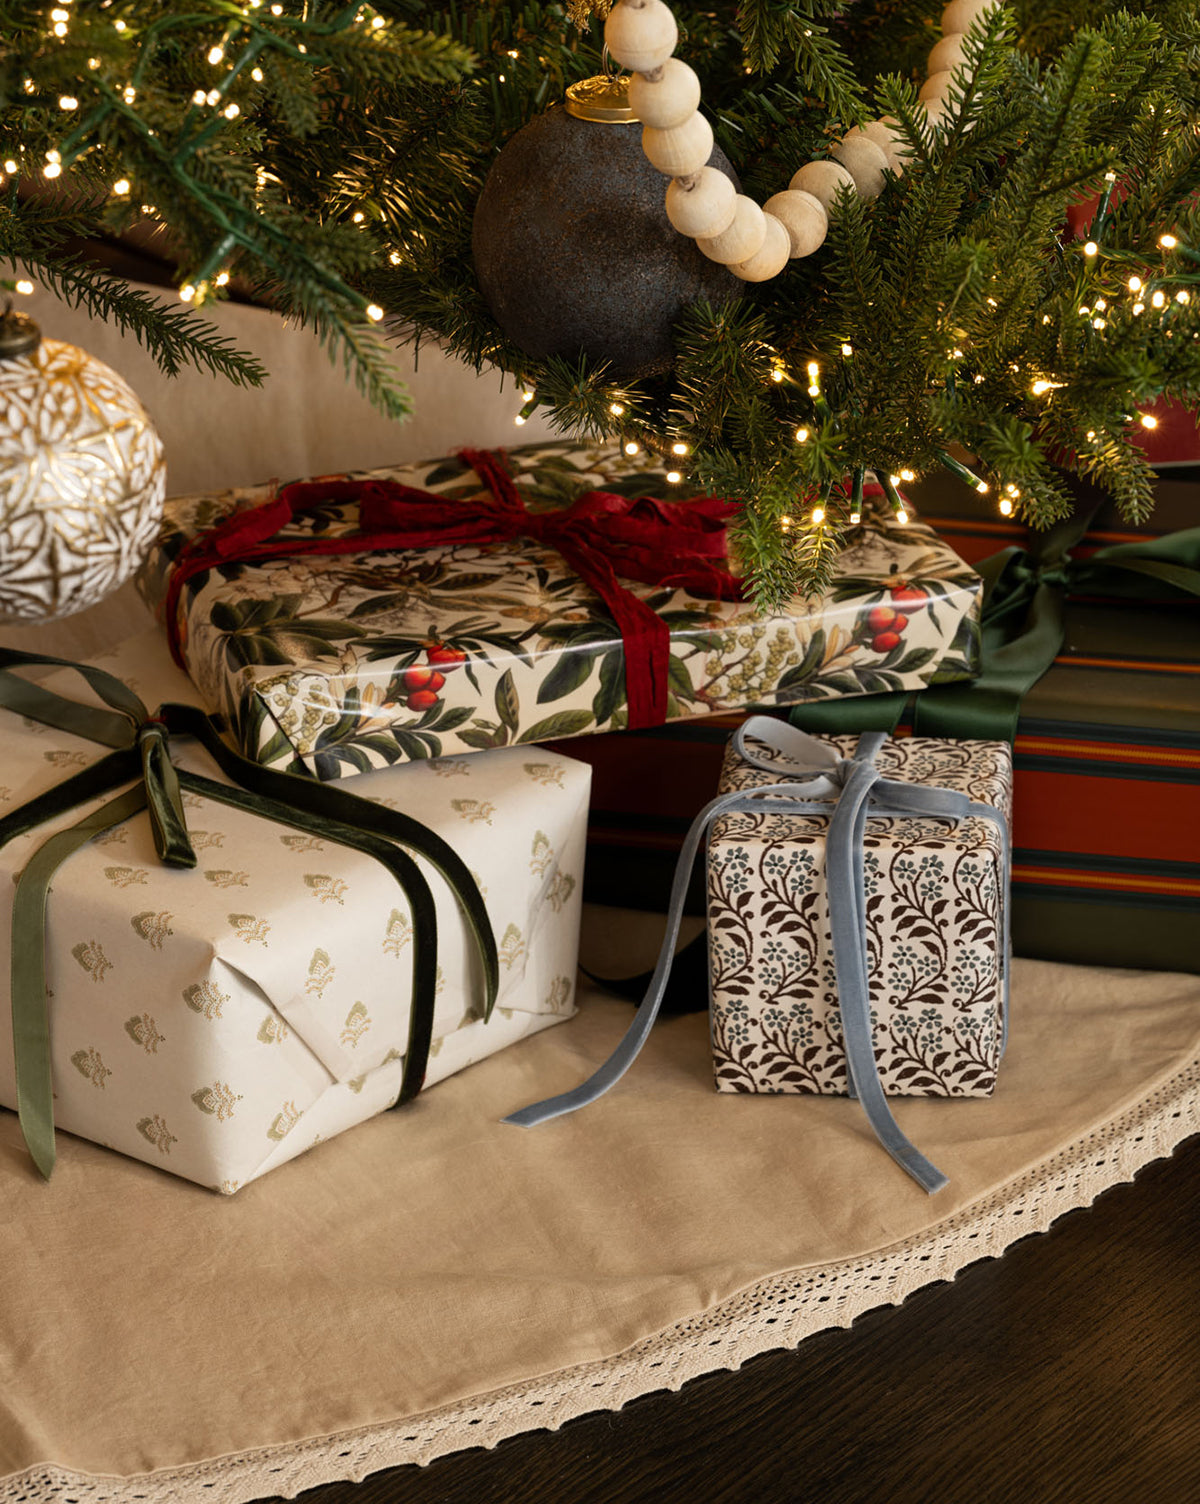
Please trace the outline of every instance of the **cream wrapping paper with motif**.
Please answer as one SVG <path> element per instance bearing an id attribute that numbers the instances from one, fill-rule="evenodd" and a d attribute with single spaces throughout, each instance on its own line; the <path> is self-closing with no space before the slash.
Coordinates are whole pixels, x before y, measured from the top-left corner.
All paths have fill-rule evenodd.
<path id="1" fill-rule="evenodd" d="M 881 1084 L 888 1095 L 984 1097 L 994 1090 L 1004 1031 L 1003 964 L 1009 876 L 996 823 L 973 814 L 959 820 L 920 815 L 867 816 L 863 838 L 866 935 L 873 1046 Z M 847 1074 L 825 875 L 828 815 L 771 810 L 766 800 L 759 811 L 721 815 L 711 829 L 707 868 L 712 1045 L 717 1090 L 729 1092 L 846 1094 Z M 885 778 L 958 792 L 995 808 L 1011 827 L 1012 757 L 1007 742 L 906 737 L 887 739 L 874 760 Z M 722 793 L 768 786 L 795 776 L 777 750 L 756 743 L 757 757 L 781 764 L 778 776 L 744 762 L 730 743 L 719 786 Z M 844 759 L 854 755 L 856 736 L 823 737 Z"/>
<path id="2" fill-rule="evenodd" d="M 184 584 L 178 612 L 182 653 L 208 707 L 227 716 L 245 756 L 268 766 L 332 780 L 406 760 L 625 729 L 629 723 L 622 641 L 604 606 L 551 546 L 523 537 L 504 543 L 328 555 L 286 555 L 251 564 L 228 560 Z M 981 578 L 925 525 L 898 522 L 883 499 L 868 497 L 861 526 L 850 528 L 827 593 L 760 618 L 751 602 L 701 599 L 684 590 L 624 580 L 629 591 L 659 614 L 670 630 L 666 704 L 667 722 L 762 705 L 781 705 L 926 687 L 977 673 Z M 529 512 L 553 512 L 591 490 L 679 500 L 681 490 L 653 457 L 630 461 L 616 448 L 555 444 L 508 451 L 507 464 Z M 235 512 L 267 503 L 275 488 L 261 485 L 168 499 L 162 533 L 137 586 L 152 609 L 165 602 L 173 563 L 186 543 Z M 461 459 L 358 473 L 427 490 L 453 504 L 483 495 L 483 483 Z M 290 524 L 280 537 L 336 536 L 357 530 L 356 508 L 329 503 Z"/>
<path id="3" fill-rule="evenodd" d="M 390 873 L 369 856 L 188 792 L 183 800 L 198 867 L 186 872 L 159 864 L 144 813 L 86 844 L 55 873 L 47 909 L 47 979 L 56 1126 L 226 1193 L 390 1106 L 399 1092 L 411 997 L 411 926 L 407 899 Z M 456 901 L 433 867 L 416 857 L 435 894 L 438 934 L 437 999 L 426 1087 L 573 1013 L 590 768 L 538 746 L 383 770 L 356 781 L 354 792 L 416 818 L 451 842 L 479 884 L 498 944 L 501 982 L 493 1016 L 484 1023 L 482 970 Z M 8 812 L 104 755 L 102 747 L 11 714 L 0 717 L 0 807 Z M 161 635 L 148 632 L 96 661 L 153 706 L 166 699 L 196 703 L 195 690 L 173 665 Z M 0 984 L 7 1004 L 15 876 L 49 835 L 78 821 L 99 799 L 0 847 Z M 171 754 L 180 766 L 227 782 L 196 744 L 176 738 Z M 11 1029 L 0 1030 L 0 1104 L 16 1105 Z M 64 672 L 44 681 L 71 698 L 91 698 L 76 675 Z M 397 1153 L 403 1153 L 404 1113 L 396 1113 Z"/>

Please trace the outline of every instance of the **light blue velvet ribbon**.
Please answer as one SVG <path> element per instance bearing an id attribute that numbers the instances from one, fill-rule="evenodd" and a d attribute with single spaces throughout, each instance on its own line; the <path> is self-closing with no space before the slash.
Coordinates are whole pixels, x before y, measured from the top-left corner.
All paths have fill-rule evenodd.
<path id="1" fill-rule="evenodd" d="M 863 836 L 867 816 L 924 816 L 959 821 L 971 815 L 992 822 L 1000 834 L 1002 857 L 1001 1052 L 1006 1041 L 1009 1004 L 1009 837 L 1005 819 L 994 806 L 973 800 L 961 792 L 885 779 L 873 762 L 887 737 L 878 732 L 861 735 L 852 758 L 841 758 L 833 747 L 780 720 L 754 715 L 735 732 L 734 750 L 747 765 L 772 774 L 795 773 L 796 779 L 720 795 L 703 808 L 688 831 L 675 872 L 664 939 L 648 989 L 626 1033 L 608 1060 L 581 1086 L 513 1113 L 504 1121 L 528 1127 L 587 1105 L 609 1090 L 633 1064 L 655 1021 L 670 973 L 692 867 L 702 843 L 716 818 L 731 813 L 819 814 L 830 818 L 826 838 L 826 885 L 850 1094 L 859 1100 L 876 1135 L 887 1152 L 931 1195 L 948 1180 L 899 1130 L 884 1094 L 873 1049 L 869 998 Z M 746 746 L 750 737 L 780 754 L 774 761 Z"/>

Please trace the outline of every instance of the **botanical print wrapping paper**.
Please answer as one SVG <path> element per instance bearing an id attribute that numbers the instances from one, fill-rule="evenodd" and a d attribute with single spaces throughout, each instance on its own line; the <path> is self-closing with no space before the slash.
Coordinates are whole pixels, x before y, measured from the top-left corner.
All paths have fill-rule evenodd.
<path id="1" fill-rule="evenodd" d="M 982 1096 L 993 1091 L 1001 1046 L 1003 1015 L 1001 963 L 1008 878 L 995 823 L 975 816 L 963 819 L 868 817 L 864 839 L 867 935 L 873 1039 L 883 1089 L 895 1095 Z M 845 1094 L 847 1077 L 824 876 L 826 815 L 756 813 L 723 815 L 713 826 L 708 861 L 712 1044 L 718 1091 Z M 957 790 L 994 807 L 1011 821 L 1012 753 L 1007 743 L 913 737 L 885 742 L 875 762 L 886 778 Z M 730 746 L 721 781 L 722 793 L 786 780 L 744 764 Z M 844 758 L 852 755 L 857 737 L 828 738 Z M 771 760 L 772 749 L 756 746 L 756 752 Z"/>
<path id="2" fill-rule="evenodd" d="M 195 871 L 168 870 L 158 862 L 144 813 L 87 844 L 55 874 L 48 906 L 47 979 L 57 1126 L 226 1193 L 392 1104 L 399 1090 L 411 999 L 412 929 L 407 899 L 387 870 L 368 856 L 187 792 L 185 812 L 199 864 Z M 500 988 L 493 1016 L 482 1022 L 482 970 L 456 901 L 431 866 L 417 858 L 436 895 L 438 934 L 437 1000 L 427 1086 L 538 1030 L 572 1015 L 590 769 L 543 748 L 512 748 L 484 758 L 442 758 L 363 777 L 354 792 L 420 819 L 454 846 L 478 880 L 499 946 Z M 0 809 L 9 811 L 101 756 L 106 749 L 5 712 L 1 717 Z M 195 700 L 195 691 L 171 662 L 161 635 L 151 632 L 97 661 L 154 706 L 164 699 Z M 33 852 L 52 832 L 81 818 L 87 806 L 0 848 L 0 995 L 7 998 L 13 880 Z M 10 1029 L 0 1030 L 0 1104 L 16 1104 Z M 195 743 L 172 742 L 176 763 L 213 778 L 222 777 Z M 63 673 L 50 682 L 66 696 L 88 697 L 77 675 Z M 405 1130 L 402 1109 L 396 1116 L 397 1153 Z"/>
<path id="3" fill-rule="evenodd" d="M 255 565 L 228 563 L 186 584 L 180 601 L 181 631 L 188 667 L 210 708 L 228 716 L 245 754 L 273 768 L 301 768 L 325 780 L 405 761 L 624 728 L 627 723 L 623 655 L 619 633 L 598 601 L 552 549 L 523 538 L 512 544 L 271 560 Z M 925 526 L 898 523 L 884 504 L 867 502 L 863 525 L 851 533 L 827 598 L 796 601 L 778 618 L 758 618 L 750 605 L 698 599 L 680 590 L 627 583 L 666 620 L 672 633 L 667 718 L 690 718 L 747 706 L 866 694 L 970 677 L 976 670 L 980 579 Z M 589 489 L 680 498 L 656 461 L 629 461 L 617 451 L 556 445 L 509 452 L 510 466 L 530 510 L 564 506 Z M 273 488 L 260 486 L 168 500 L 164 533 L 139 582 L 153 607 L 164 598 L 171 562 L 186 541 L 234 510 L 262 504 Z M 479 479 L 459 459 L 364 473 L 462 499 L 482 494 Z M 296 524 L 296 534 L 353 532 L 354 511 L 331 504 Z"/>

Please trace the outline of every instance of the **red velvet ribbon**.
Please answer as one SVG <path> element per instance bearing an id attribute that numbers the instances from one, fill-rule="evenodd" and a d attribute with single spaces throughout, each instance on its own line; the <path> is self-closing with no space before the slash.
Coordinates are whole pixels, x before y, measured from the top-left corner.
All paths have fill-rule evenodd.
<path id="1" fill-rule="evenodd" d="M 708 598 L 738 599 L 741 583 L 728 571 L 726 525 L 738 505 L 711 496 L 677 502 L 588 490 L 565 509 L 536 513 L 527 511 L 499 453 L 464 450 L 460 452 L 487 487 L 488 495 L 462 501 L 386 480 L 291 483 L 262 506 L 234 514 L 186 544 L 174 563 L 163 608 L 172 654 L 181 667 L 179 601 L 184 584 L 195 575 L 227 561 L 255 562 L 274 557 L 492 544 L 528 536 L 558 552 L 577 576 L 601 598 L 620 631 L 625 651 L 629 726 L 659 725 L 666 720 L 670 631 L 658 614 L 621 584 L 619 576 Z M 296 515 L 332 501 L 359 503 L 359 531 L 335 537 L 274 538 Z"/>

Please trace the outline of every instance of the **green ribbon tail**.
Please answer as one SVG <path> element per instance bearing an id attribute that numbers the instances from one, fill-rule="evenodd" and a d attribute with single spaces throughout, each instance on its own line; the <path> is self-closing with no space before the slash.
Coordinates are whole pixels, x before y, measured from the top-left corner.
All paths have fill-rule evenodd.
<path id="1" fill-rule="evenodd" d="M 56 657 L 0 647 L 0 705 L 42 723 L 112 748 L 124 748 L 133 744 L 136 728 L 147 718 L 147 709 L 138 696 L 114 676 L 103 670 Z M 79 673 L 96 693 L 116 714 L 69 700 L 9 671 L 20 666 L 66 667 Z"/>
<path id="2" fill-rule="evenodd" d="M 30 859 L 17 882 L 13 908 L 13 943 L 11 963 L 11 996 L 17 1104 L 20 1127 L 31 1156 L 44 1178 L 49 1179 L 56 1159 L 45 965 L 47 896 L 52 875 L 71 854 L 95 836 L 131 817 L 146 804 L 145 791 L 141 787 L 129 790 L 45 842 Z"/>
<path id="3" fill-rule="evenodd" d="M 151 830 L 158 858 L 167 866 L 190 869 L 197 865 L 197 858 L 188 834 L 178 777 L 169 755 L 166 726 L 162 722 L 149 721 L 140 728 L 138 739 Z"/>

